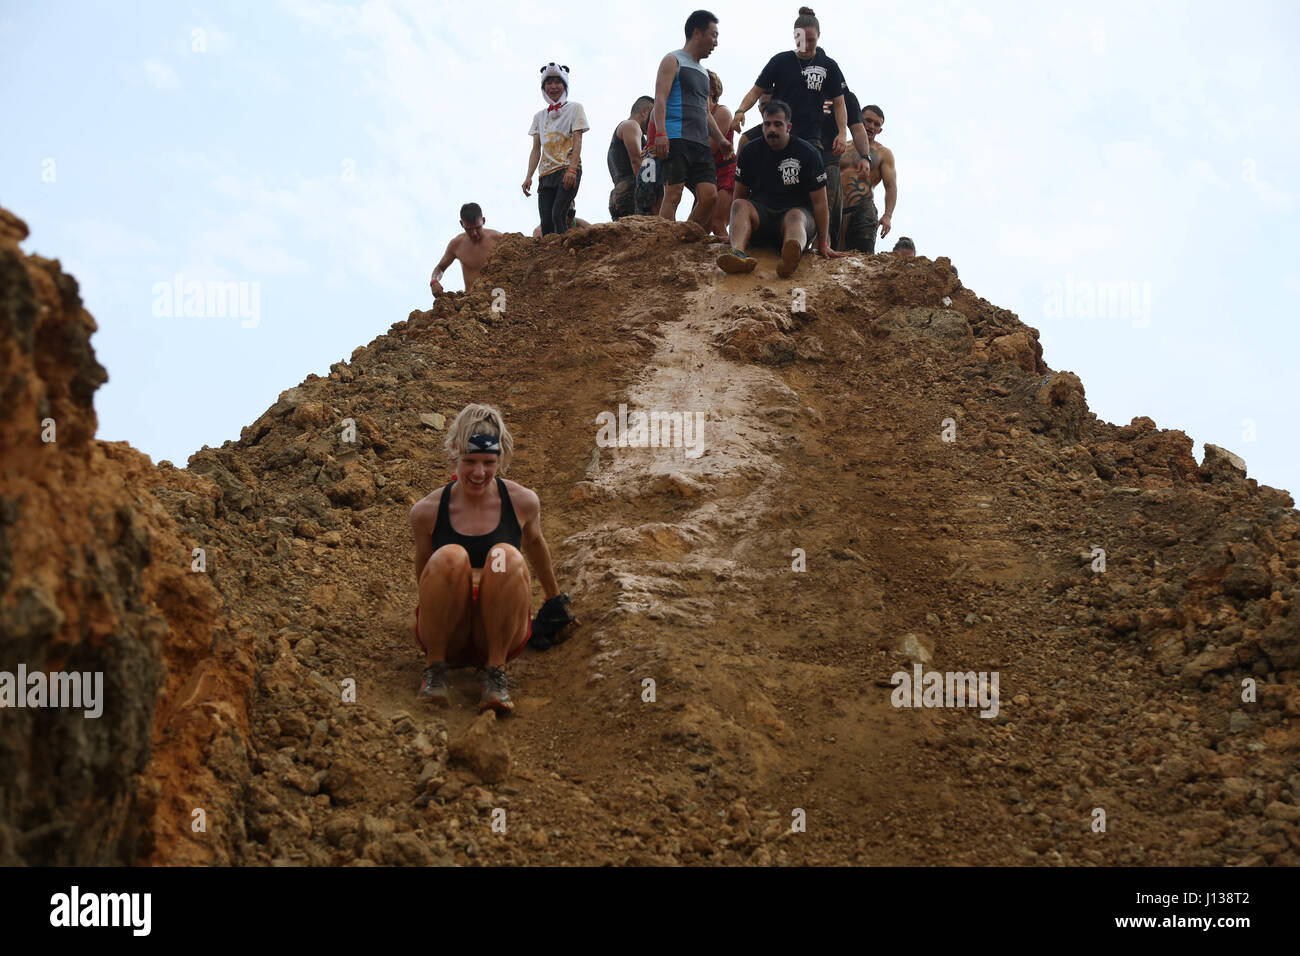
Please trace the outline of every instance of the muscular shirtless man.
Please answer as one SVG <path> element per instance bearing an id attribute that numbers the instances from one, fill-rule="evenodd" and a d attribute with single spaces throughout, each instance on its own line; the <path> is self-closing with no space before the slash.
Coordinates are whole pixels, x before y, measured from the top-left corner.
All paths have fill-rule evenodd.
<path id="1" fill-rule="evenodd" d="M 868 138 L 870 170 L 868 178 L 864 180 L 859 173 L 860 154 L 856 148 L 850 148 L 840 157 L 843 199 L 844 204 L 841 249 L 875 253 L 876 227 L 880 228 L 879 237 L 883 238 L 890 231 L 892 214 L 897 200 L 897 183 L 894 157 L 891 150 L 876 141 L 876 137 L 883 127 L 884 117 L 881 108 L 873 104 L 862 109 L 861 119 Z M 886 213 L 878 219 L 873 193 L 874 186 L 883 181 L 885 186 Z"/>
<path id="2" fill-rule="evenodd" d="M 454 260 L 460 260 L 466 292 L 479 275 L 503 234 L 499 231 L 484 228 L 485 221 L 478 203 L 468 203 L 462 206 L 460 213 L 460 223 L 464 230 L 462 234 L 455 236 L 449 243 L 444 255 L 433 271 L 430 286 L 435 296 L 445 293 L 440 281 Z"/>

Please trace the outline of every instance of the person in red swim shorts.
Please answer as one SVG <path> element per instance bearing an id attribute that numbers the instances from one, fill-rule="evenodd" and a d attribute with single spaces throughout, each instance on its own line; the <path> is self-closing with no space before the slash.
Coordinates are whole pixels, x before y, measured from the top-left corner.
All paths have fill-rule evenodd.
<path id="1" fill-rule="evenodd" d="M 710 223 L 712 234 L 727 239 L 731 208 L 735 191 L 735 176 L 737 160 L 735 151 L 725 158 L 715 145 L 711 151 L 715 162 L 718 193 Z M 723 88 L 720 78 L 711 69 L 708 73 L 710 85 L 709 109 L 720 130 L 725 131 L 729 144 L 734 134 L 730 131 L 733 118 L 731 111 L 720 103 Z"/>
<path id="2" fill-rule="evenodd" d="M 559 620 L 570 621 L 567 595 L 560 594 L 540 522 L 540 503 L 536 492 L 498 476 L 508 468 L 513 442 L 500 413 L 489 405 L 470 404 L 463 408 L 449 428 L 445 445 L 456 469 L 453 481 L 422 498 L 409 512 L 416 548 L 415 571 L 419 592 L 415 636 L 427 660 L 418 696 L 444 707 L 450 702 L 447 668 L 479 665 L 484 671 L 479 710 L 511 711 L 514 705 L 508 692 L 504 664 L 522 652 L 532 635 L 529 562 L 535 570 L 548 600 L 537 617 L 549 645 Z"/>

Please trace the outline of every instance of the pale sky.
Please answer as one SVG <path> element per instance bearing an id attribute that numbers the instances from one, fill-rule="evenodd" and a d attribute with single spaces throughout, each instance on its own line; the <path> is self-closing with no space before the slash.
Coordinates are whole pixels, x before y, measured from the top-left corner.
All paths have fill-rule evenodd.
<path id="1" fill-rule="evenodd" d="M 479 201 L 492 228 L 529 233 L 537 221 L 536 200 L 522 196 L 532 114 L 542 106 L 538 68 L 552 59 L 572 67 L 571 98 L 583 103 L 591 125 L 577 210 L 584 219 L 607 220 L 607 140 L 638 94 L 651 93 L 658 59 L 681 45 L 688 6 L 571 2 L 559 6 L 485 1 L 471 6 L 409 2 L 333 3 L 0 3 L 0 100 L 5 104 L 0 199 L 32 227 L 26 250 L 61 259 L 100 327 L 92 342 L 111 379 L 96 395 L 101 436 L 182 465 L 202 445 L 220 446 L 310 372 L 320 374 L 416 308 L 429 308 L 428 274 L 455 231 L 461 203 Z M 862 101 L 885 109 L 881 141 L 895 150 L 900 192 L 892 236 L 911 235 L 921 255 L 949 255 L 968 288 L 1040 330 L 1047 364 L 1082 377 L 1093 412 L 1119 424 L 1143 414 L 1168 427 L 1237 452 L 1260 481 L 1300 493 L 1300 457 L 1293 425 L 1299 343 L 1296 186 L 1300 182 L 1299 5 L 1288 3 L 1144 3 L 917 2 L 816 4 L 823 42 Z M 706 64 L 721 76 L 732 109 L 771 55 L 790 46 L 798 2 L 714 3 L 721 44 Z M 197 317 L 169 313 L 174 276 L 184 283 L 237 283 L 247 310 Z M 443 284 L 460 289 L 459 265 Z"/>

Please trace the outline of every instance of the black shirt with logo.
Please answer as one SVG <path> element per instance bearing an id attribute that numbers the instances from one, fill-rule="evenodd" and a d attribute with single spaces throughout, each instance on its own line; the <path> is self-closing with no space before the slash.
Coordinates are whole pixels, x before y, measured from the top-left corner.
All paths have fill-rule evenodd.
<path id="1" fill-rule="evenodd" d="M 755 82 L 756 86 L 766 89 L 774 88 L 774 97 L 789 104 L 793 112 L 793 135 L 812 140 L 820 140 L 822 133 L 824 101 L 843 94 L 847 88 L 843 75 L 835 61 L 819 48 L 814 56 L 807 60 L 800 59 L 795 51 L 789 50 L 773 56 L 766 65 Z"/>
<path id="2" fill-rule="evenodd" d="M 819 152 L 803 140 L 791 136 L 786 147 L 781 150 L 774 150 L 764 138 L 741 148 L 735 178 L 747 187 L 752 200 L 771 209 L 783 212 L 797 206 L 811 206 L 810 193 L 826 186 L 827 174 Z"/>

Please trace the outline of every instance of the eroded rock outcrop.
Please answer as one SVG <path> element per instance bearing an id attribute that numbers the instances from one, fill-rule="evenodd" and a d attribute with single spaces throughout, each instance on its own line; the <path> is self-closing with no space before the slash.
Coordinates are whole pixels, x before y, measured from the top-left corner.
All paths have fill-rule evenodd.
<path id="1" fill-rule="evenodd" d="M 0 360 L 4 392 L 0 399 L 0 436 L 4 457 L 0 507 L 0 672 L 85 674 L 102 688 L 101 713 L 90 717 L 85 707 L 11 706 L 0 711 L 0 864 L 130 864 L 157 854 L 176 862 L 219 860 L 208 844 L 184 851 L 192 809 L 203 808 L 217 820 L 241 774 L 238 755 L 246 748 L 248 663 L 240 670 L 234 633 L 220 596 L 204 574 L 191 572 L 191 547 L 150 489 L 163 479 L 148 458 L 124 444 L 97 441 L 93 394 L 108 379 L 89 342 L 96 325 L 81 303 L 76 282 L 53 259 L 24 255 L 16 244 L 28 235 L 23 222 L 5 212 L 0 250 Z M 173 486 L 199 498 L 209 493 L 211 482 L 176 473 Z M 211 784 L 223 771 L 227 778 L 220 789 Z"/>

